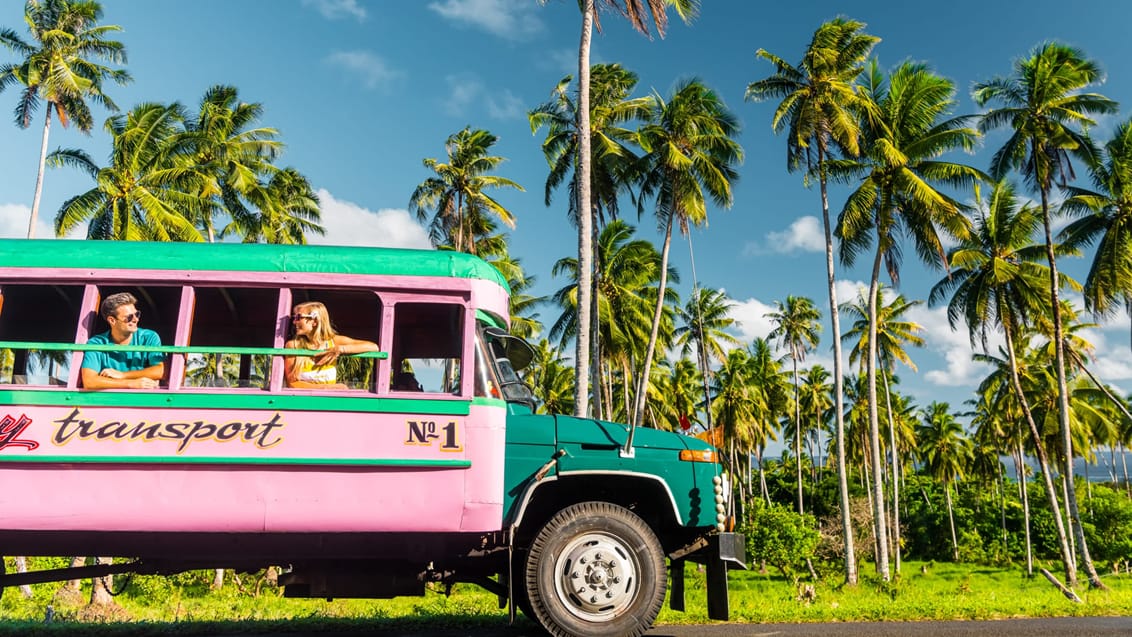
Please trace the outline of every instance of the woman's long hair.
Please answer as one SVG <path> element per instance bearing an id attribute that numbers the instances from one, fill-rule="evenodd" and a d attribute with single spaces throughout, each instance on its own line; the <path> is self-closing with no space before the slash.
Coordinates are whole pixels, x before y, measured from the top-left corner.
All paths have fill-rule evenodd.
<path id="1" fill-rule="evenodd" d="M 332 340 L 337 335 L 331 324 L 327 308 L 320 302 L 315 301 L 302 303 L 293 307 L 292 315 L 299 314 L 314 315 L 315 324 L 309 334 L 302 335 L 296 334 L 293 339 L 300 348 L 323 350 L 323 344 Z"/>

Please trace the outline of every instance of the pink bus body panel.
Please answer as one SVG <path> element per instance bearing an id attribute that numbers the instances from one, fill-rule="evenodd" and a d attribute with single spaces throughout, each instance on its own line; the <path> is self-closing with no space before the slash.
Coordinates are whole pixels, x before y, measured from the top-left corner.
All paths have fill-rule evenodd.
<path id="1" fill-rule="evenodd" d="M 420 416 L 382 413 L 184 409 L 148 409 L 68 406 L 0 408 L 14 422 L 28 426 L 6 428 L 0 441 L 0 483 L 7 485 L 0 497 L 6 530 L 223 532 L 238 533 L 314 532 L 476 532 L 497 530 L 501 527 L 504 455 L 504 408 L 472 405 L 468 416 Z M 427 465 L 431 462 L 463 461 L 463 466 Z M 158 435 L 183 436 L 164 440 Z"/>

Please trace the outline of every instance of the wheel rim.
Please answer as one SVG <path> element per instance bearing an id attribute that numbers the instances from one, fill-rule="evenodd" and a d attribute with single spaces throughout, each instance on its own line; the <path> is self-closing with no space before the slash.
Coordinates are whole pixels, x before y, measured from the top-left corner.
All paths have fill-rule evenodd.
<path id="1" fill-rule="evenodd" d="M 557 595 L 562 605 L 578 618 L 589 621 L 605 621 L 622 613 L 635 599 L 639 590 L 639 566 L 632 551 L 619 538 L 603 533 L 589 533 L 573 539 L 563 549 L 555 563 L 555 586 Z"/>

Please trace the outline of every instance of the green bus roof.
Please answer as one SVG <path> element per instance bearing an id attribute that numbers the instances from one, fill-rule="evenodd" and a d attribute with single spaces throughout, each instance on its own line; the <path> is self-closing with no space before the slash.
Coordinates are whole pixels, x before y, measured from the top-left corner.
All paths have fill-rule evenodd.
<path id="1" fill-rule="evenodd" d="M 77 240 L 0 239 L 0 267 L 209 271 L 276 272 L 449 277 L 479 279 L 494 282 L 509 291 L 507 282 L 495 267 L 473 255 L 452 251 L 310 245 L 290 245 L 223 243 L 153 242 Z"/>

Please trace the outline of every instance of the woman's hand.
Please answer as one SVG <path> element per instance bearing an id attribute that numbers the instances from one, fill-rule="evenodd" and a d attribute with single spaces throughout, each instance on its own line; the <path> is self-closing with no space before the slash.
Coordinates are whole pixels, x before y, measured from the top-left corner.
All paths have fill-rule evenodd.
<path id="1" fill-rule="evenodd" d="M 315 356 L 313 358 L 314 363 L 319 366 L 328 365 L 335 363 L 341 354 L 345 353 L 343 346 L 336 344 L 334 345 L 322 353 Z"/>

